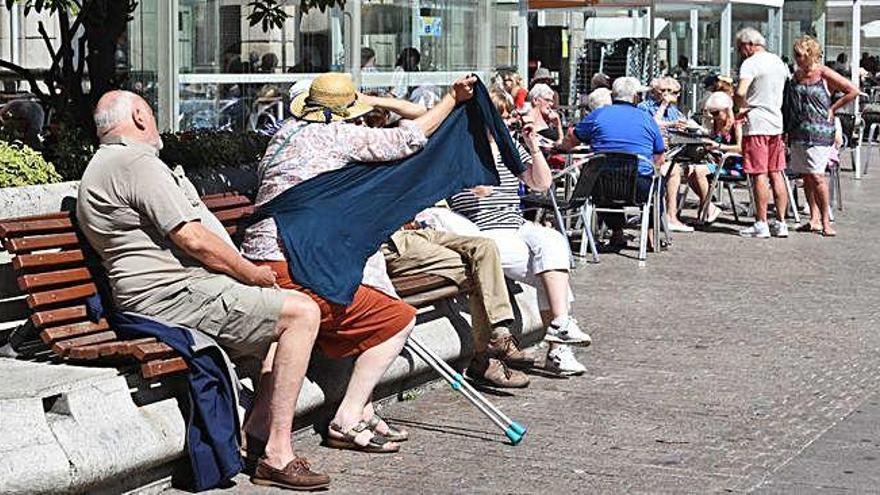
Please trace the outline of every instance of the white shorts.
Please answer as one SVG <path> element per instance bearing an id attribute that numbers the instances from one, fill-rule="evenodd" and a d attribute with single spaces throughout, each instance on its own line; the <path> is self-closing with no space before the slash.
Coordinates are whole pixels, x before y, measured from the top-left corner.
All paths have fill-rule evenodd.
<path id="1" fill-rule="evenodd" d="M 558 231 L 529 222 L 527 222 L 518 229 L 499 229 L 482 231 L 481 234 L 494 240 L 499 250 L 504 273 L 509 278 L 533 286 L 537 289 L 539 309 L 543 311 L 549 310 L 550 306 L 545 287 L 537 275 L 547 271 L 570 271 L 570 252 L 567 240 Z M 569 286 L 569 305 L 574 299 L 572 291 Z"/>
<path id="2" fill-rule="evenodd" d="M 792 143 L 790 147 L 791 152 L 789 169 L 796 174 L 824 174 L 833 154 L 834 146 L 808 146 L 796 143 Z"/>

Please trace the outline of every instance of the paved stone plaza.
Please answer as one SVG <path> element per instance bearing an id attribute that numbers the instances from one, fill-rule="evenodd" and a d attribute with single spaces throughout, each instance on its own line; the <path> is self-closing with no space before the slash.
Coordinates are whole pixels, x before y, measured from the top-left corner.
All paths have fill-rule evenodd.
<path id="1" fill-rule="evenodd" d="M 696 492 L 827 493 L 876 491 L 880 485 L 880 315 L 877 304 L 880 293 L 880 207 L 880 180 L 873 176 L 857 182 L 844 173 L 845 210 L 837 220 L 838 239 L 792 232 L 790 239 L 741 240 L 727 214 L 710 231 L 676 235 L 671 251 L 649 256 L 647 268 L 639 269 L 635 250 L 603 255 L 600 265 L 585 265 L 575 274 L 576 314 L 593 335 L 594 345 L 577 353 L 589 369 L 585 376 L 562 380 L 535 374 L 530 388 L 491 400 L 530 429 L 522 445 L 511 447 L 487 420 L 448 387 L 436 387 L 414 398 L 384 407 L 383 415 L 408 428 L 413 437 L 398 454 L 381 457 L 319 448 L 320 437 L 310 433 L 296 436 L 296 449 L 313 461 L 314 467 L 333 476 L 333 492 L 394 493 L 647 493 Z M 234 488 L 217 493 L 264 493 L 240 475 Z"/>

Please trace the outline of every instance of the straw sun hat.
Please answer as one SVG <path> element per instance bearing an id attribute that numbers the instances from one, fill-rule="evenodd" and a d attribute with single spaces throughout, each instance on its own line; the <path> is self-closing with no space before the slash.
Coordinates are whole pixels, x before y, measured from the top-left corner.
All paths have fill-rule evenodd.
<path id="1" fill-rule="evenodd" d="M 297 118 L 311 122 L 326 123 L 353 119 L 371 111 L 373 107 L 358 101 L 354 84 L 348 75 L 340 73 L 327 73 L 314 78 L 308 90 L 301 93 L 294 98 L 290 106 L 291 113 Z"/>

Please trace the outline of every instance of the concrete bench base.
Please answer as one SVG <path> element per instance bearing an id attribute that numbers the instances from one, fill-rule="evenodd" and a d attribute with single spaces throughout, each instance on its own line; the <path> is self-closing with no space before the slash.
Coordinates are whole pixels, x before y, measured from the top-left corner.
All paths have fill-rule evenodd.
<path id="1" fill-rule="evenodd" d="M 176 397 L 185 390 L 180 378 L 157 384 L 144 383 L 135 373 L 122 373 L 114 368 L 96 368 L 47 363 L 25 362 L 0 357 L 0 376 L 5 377 L 0 392 L 0 493 L 18 494 L 51 493 L 117 493 L 144 487 L 147 492 L 158 492 L 164 484 L 155 482 L 170 475 L 172 466 L 184 453 L 185 424 Z M 465 358 L 472 353 L 469 318 L 463 311 L 468 305 L 457 299 L 421 309 L 414 335 L 449 362 Z M 317 356 L 313 360 L 297 406 L 298 426 L 305 426 L 301 419 L 314 417 L 322 407 L 341 398 L 352 364 L 326 360 Z M 375 397 L 385 397 L 433 378 L 426 364 L 404 353 L 393 364 L 383 378 Z M 515 285 L 510 287 L 516 301 L 517 321 L 523 342 L 531 342 L 540 336 L 542 330 L 533 288 Z"/>

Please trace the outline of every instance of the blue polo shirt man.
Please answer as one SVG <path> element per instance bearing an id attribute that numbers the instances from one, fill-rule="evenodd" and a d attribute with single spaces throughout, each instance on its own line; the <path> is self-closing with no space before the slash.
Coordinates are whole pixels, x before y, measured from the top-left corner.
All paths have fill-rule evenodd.
<path id="1" fill-rule="evenodd" d="M 622 77 L 615 80 L 612 87 L 613 105 L 596 109 L 575 126 L 566 144 L 571 144 L 572 139 L 589 144 L 594 152 L 624 152 L 640 155 L 638 190 L 642 201 L 647 199 L 654 173 L 654 163 L 662 163 L 665 150 L 665 144 L 659 126 L 652 116 L 637 107 L 639 95 L 647 89 L 637 79 L 629 77 Z M 612 245 L 626 245 L 623 235 L 624 216 L 619 214 L 602 214 L 599 219 L 612 229 Z"/>
<path id="2" fill-rule="evenodd" d="M 578 141 L 589 144 L 594 152 L 625 152 L 640 155 L 639 174 L 643 176 L 652 176 L 654 172 L 653 159 L 665 152 L 665 144 L 659 126 L 650 114 L 636 107 L 636 99 L 640 91 L 645 90 L 636 78 L 618 78 L 615 82 L 612 94 L 614 101 L 612 105 L 596 109 L 575 126 L 573 134 Z"/>

